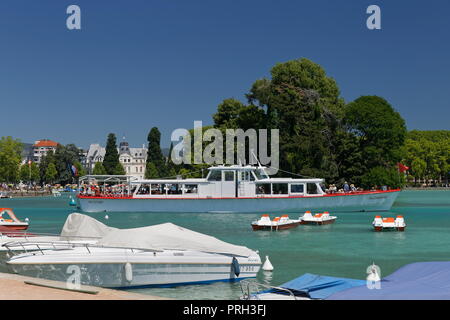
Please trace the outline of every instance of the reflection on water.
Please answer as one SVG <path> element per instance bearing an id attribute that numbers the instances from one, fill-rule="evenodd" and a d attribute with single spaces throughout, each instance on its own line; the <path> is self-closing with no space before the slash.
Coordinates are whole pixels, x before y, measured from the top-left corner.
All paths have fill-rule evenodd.
<path id="1" fill-rule="evenodd" d="M 261 271 L 263 280 L 263 284 L 268 285 L 272 285 L 271 280 L 272 282 L 273 276 L 273 271 L 263 271 L 265 270 Z"/>

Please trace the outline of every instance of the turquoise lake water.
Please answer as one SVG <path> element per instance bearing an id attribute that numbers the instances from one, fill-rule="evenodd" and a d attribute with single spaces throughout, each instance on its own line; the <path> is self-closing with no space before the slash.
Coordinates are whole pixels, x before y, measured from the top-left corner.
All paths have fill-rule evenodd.
<path id="1" fill-rule="evenodd" d="M 407 227 L 405 232 L 374 232 L 371 226 L 375 213 L 339 213 L 337 221 L 333 225 L 319 226 L 300 226 L 295 229 L 276 232 L 264 231 L 252 231 L 250 223 L 259 218 L 260 214 L 194 214 L 166 213 L 162 214 L 146 213 L 108 213 L 109 219 L 105 220 L 105 213 L 88 214 L 110 226 L 121 228 L 131 228 L 169 222 L 206 234 L 237 245 L 243 245 L 255 250 L 259 250 L 262 261 L 267 254 L 275 269 L 271 273 L 260 271 L 257 281 L 272 285 L 279 285 L 308 272 L 325 275 L 365 279 L 367 267 L 373 263 L 381 268 L 382 277 L 386 276 L 405 264 L 420 261 L 450 261 L 450 191 L 402 191 L 390 212 L 382 213 L 383 216 L 404 215 Z M 59 233 L 68 214 L 74 212 L 74 207 L 69 207 L 69 195 L 60 197 L 0 199 L 0 207 L 12 207 L 19 219 L 30 218 L 30 232 L 43 233 Z M 160 288 L 132 290 L 141 293 L 183 299 L 238 299 L 241 294 L 239 283 L 216 283 L 207 285 L 196 285 L 171 288 Z"/>

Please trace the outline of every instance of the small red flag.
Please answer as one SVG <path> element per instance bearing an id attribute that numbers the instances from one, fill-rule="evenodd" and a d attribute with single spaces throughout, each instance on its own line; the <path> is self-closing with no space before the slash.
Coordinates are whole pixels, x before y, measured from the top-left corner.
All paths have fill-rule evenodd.
<path id="1" fill-rule="evenodd" d="M 400 172 L 404 172 L 408 170 L 409 168 L 409 167 L 402 164 L 403 163 L 398 163 L 398 168 Z"/>

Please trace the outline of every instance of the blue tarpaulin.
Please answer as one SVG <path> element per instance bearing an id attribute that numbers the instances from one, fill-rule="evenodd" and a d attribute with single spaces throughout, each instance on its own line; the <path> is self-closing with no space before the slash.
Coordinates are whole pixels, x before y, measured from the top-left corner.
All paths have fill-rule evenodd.
<path id="1" fill-rule="evenodd" d="M 409 264 L 402 267 L 390 275 L 382 279 L 380 285 L 380 289 L 370 289 L 366 286 L 357 287 L 335 293 L 327 298 L 331 300 L 450 300 L 450 262 L 445 262 L 422 262 Z"/>
<path id="2" fill-rule="evenodd" d="M 336 292 L 357 286 L 366 285 L 366 280 L 359 280 L 318 275 L 307 273 L 295 279 L 280 285 L 279 287 L 291 290 L 295 294 L 302 293 L 313 299 L 324 299 Z M 272 290 L 270 291 L 274 292 L 277 290 Z"/>

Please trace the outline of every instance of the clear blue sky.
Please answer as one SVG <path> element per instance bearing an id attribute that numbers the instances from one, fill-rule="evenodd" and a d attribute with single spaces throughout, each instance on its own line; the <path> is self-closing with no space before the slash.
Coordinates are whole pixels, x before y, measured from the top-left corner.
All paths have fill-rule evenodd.
<path id="1" fill-rule="evenodd" d="M 105 144 L 107 134 L 114 131 L 120 139 L 124 133 L 132 145 L 143 145 L 150 127 L 158 126 L 163 134 L 163 146 L 168 146 L 171 131 L 177 128 L 192 128 L 194 120 L 201 120 L 206 124 L 212 124 L 211 116 L 224 98 L 234 97 L 245 101 L 244 95 L 256 79 L 269 76 L 270 69 L 275 63 L 305 57 L 323 66 L 328 74 L 336 80 L 347 103 L 361 95 L 378 95 L 387 99 L 404 117 L 409 129 L 450 129 L 450 0 L 418 0 L 375 1 L 355 0 L 155 0 L 102 1 L 98 0 L 5 0 L 0 3 L 0 136 L 10 135 L 25 142 L 48 137 L 63 144 L 74 143 L 83 148 L 94 142 Z M 66 8 L 71 4 L 80 5 L 82 13 L 82 31 L 69 31 L 66 27 Z M 366 8 L 372 4 L 380 5 L 382 12 L 382 30 L 369 31 L 366 27 Z"/>

